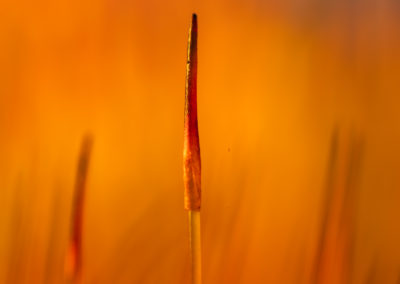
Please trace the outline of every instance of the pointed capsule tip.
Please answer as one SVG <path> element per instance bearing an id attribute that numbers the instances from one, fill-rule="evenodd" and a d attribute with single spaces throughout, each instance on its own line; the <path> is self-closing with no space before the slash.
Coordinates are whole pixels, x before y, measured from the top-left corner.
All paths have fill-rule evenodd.
<path id="1" fill-rule="evenodd" d="M 194 13 L 192 15 L 191 30 L 197 32 L 197 15 L 198 14 Z"/>

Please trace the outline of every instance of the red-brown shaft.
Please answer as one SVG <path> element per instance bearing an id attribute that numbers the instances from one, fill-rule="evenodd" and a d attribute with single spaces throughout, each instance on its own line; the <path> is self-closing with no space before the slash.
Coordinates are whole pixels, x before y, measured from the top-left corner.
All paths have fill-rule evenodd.
<path id="1" fill-rule="evenodd" d="M 74 193 L 74 197 L 72 211 L 72 215 L 70 236 L 66 262 L 66 277 L 71 281 L 75 283 L 80 283 L 82 263 L 82 237 L 83 217 L 85 198 L 85 190 L 89 163 L 92 146 L 92 137 L 88 135 L 83 138 L 80 152 L 77 170 Z"/>
<path id="2" fill-rule="evenodd" d="M 184 207 L 188 210 L 199 211 L 201 204 L 201 170 L 200 153 L 198 129 L 197 110 L 197 15 L 193 13 L 191 26 L 189 31 L 187 60 L 186 67 L 186 83 L 185 102 L 184 125 L 184 146 L 183 150 L 184 170 L 184 186 L 185 190 L 184 197 Z"/>

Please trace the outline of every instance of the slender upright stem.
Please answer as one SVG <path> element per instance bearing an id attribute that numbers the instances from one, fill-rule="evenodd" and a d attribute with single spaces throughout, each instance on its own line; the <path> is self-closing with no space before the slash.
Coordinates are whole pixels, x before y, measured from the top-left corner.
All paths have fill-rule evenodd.
<path id="1" fill-rule="evenodd" d="M 71 226 L 68 247 L 65 262 L 65 277 L 67 283 L 80 284 L 82 281 L 82 239 L 83 219 L 85 203 L 86 187 L 89 163 L 91 154 L 92 145 L 93 141 L 91 135 L 87 134 L 83 139 L 80 152 L 75 183 L 72 211 Z"/>
<path id="2" fill-rule="evenodd" d="M 189 232 L 192 268 L 192 284 L 201 284 L 201 245 L 200 222 L 201 194 L 201 166 L 197 114 L 197 15 L 193 14 L 189 32 L 187 61 L 186 66 L 186 87 L 185 100 L 184 123 L 183 163 L 184 195 L 184 208 L 188 211 L 189 221 Z"/>
<path id="3" fill-rule="evenodd" d="M 190 246 L 191 253 L 192 269 L 192 284 L 202 284 L 201 261 L 201 232 L 200 211 L 194 211 L 190 210 L 189 212 L 188 210 L 189 222 Z"/>

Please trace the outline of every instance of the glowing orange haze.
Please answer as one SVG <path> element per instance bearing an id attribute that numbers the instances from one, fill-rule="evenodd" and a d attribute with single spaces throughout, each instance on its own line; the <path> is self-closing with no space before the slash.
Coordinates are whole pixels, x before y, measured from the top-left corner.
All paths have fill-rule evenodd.
<path id="1" fill-rule="evenodd" d="M 366 283 L 396 283 L 400 276 L 400 83 L 400 6 L 394 1 L 300 1 L 224 0 L 196 2 L 175 0 L 169 1 L 76 1 L 6 1 L 2 3 L 0 26 L 0 283 L 61 283 L 65 252 L 68 243 L 73 192 L 80 145 L 85 132 L 90 131 L 94 139 L 87 186 L 83 234 L 83 283 L 187 283 L 189 279 L 189 249 L 187 237 L 187 217 L 183 204 L 182 158 L 186 49 L 191 12 L 197 12 L 199 19 L 198 111 L 202 161 L 203 283 Z"/>

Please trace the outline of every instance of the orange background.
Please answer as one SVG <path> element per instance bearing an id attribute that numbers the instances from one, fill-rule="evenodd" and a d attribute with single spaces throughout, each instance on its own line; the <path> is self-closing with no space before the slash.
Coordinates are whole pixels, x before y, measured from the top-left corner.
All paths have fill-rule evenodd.
<path id="1" fill-rule="evenodd" d="M 400 5 L 395 1 L 381 0 L 271 1 L 263 0 L 149 1 L 115 0 L 85 1 L 70 0 L 52 1 L 2 0 L 0 21 L 0 283 L 62 283 L 63 264 L 69 229 L 74 181 L 81 139 L 87 131 L 93 134 L 94 141 L 85 206 L 83 283 L 188 283 L 190 274 L 187 214 L 183 209 L 182 157 L 186 44 L 191 12 L 197 12 L 199 21 L 198 107 L 203 179 L 202 231 L 204 283 L 311 283 L 316 269 L 320 272 L 319 283 L 394 283 L 400 280 L 400 80 Z M 315 263 L 326 208 L 334 208 L 327 223 L 322 261 Z M 337 141 L 336 166 L 329 171 L 331 141 Z M 333 188 L 333 197 L 324 202 L 327 188 Z"/>

